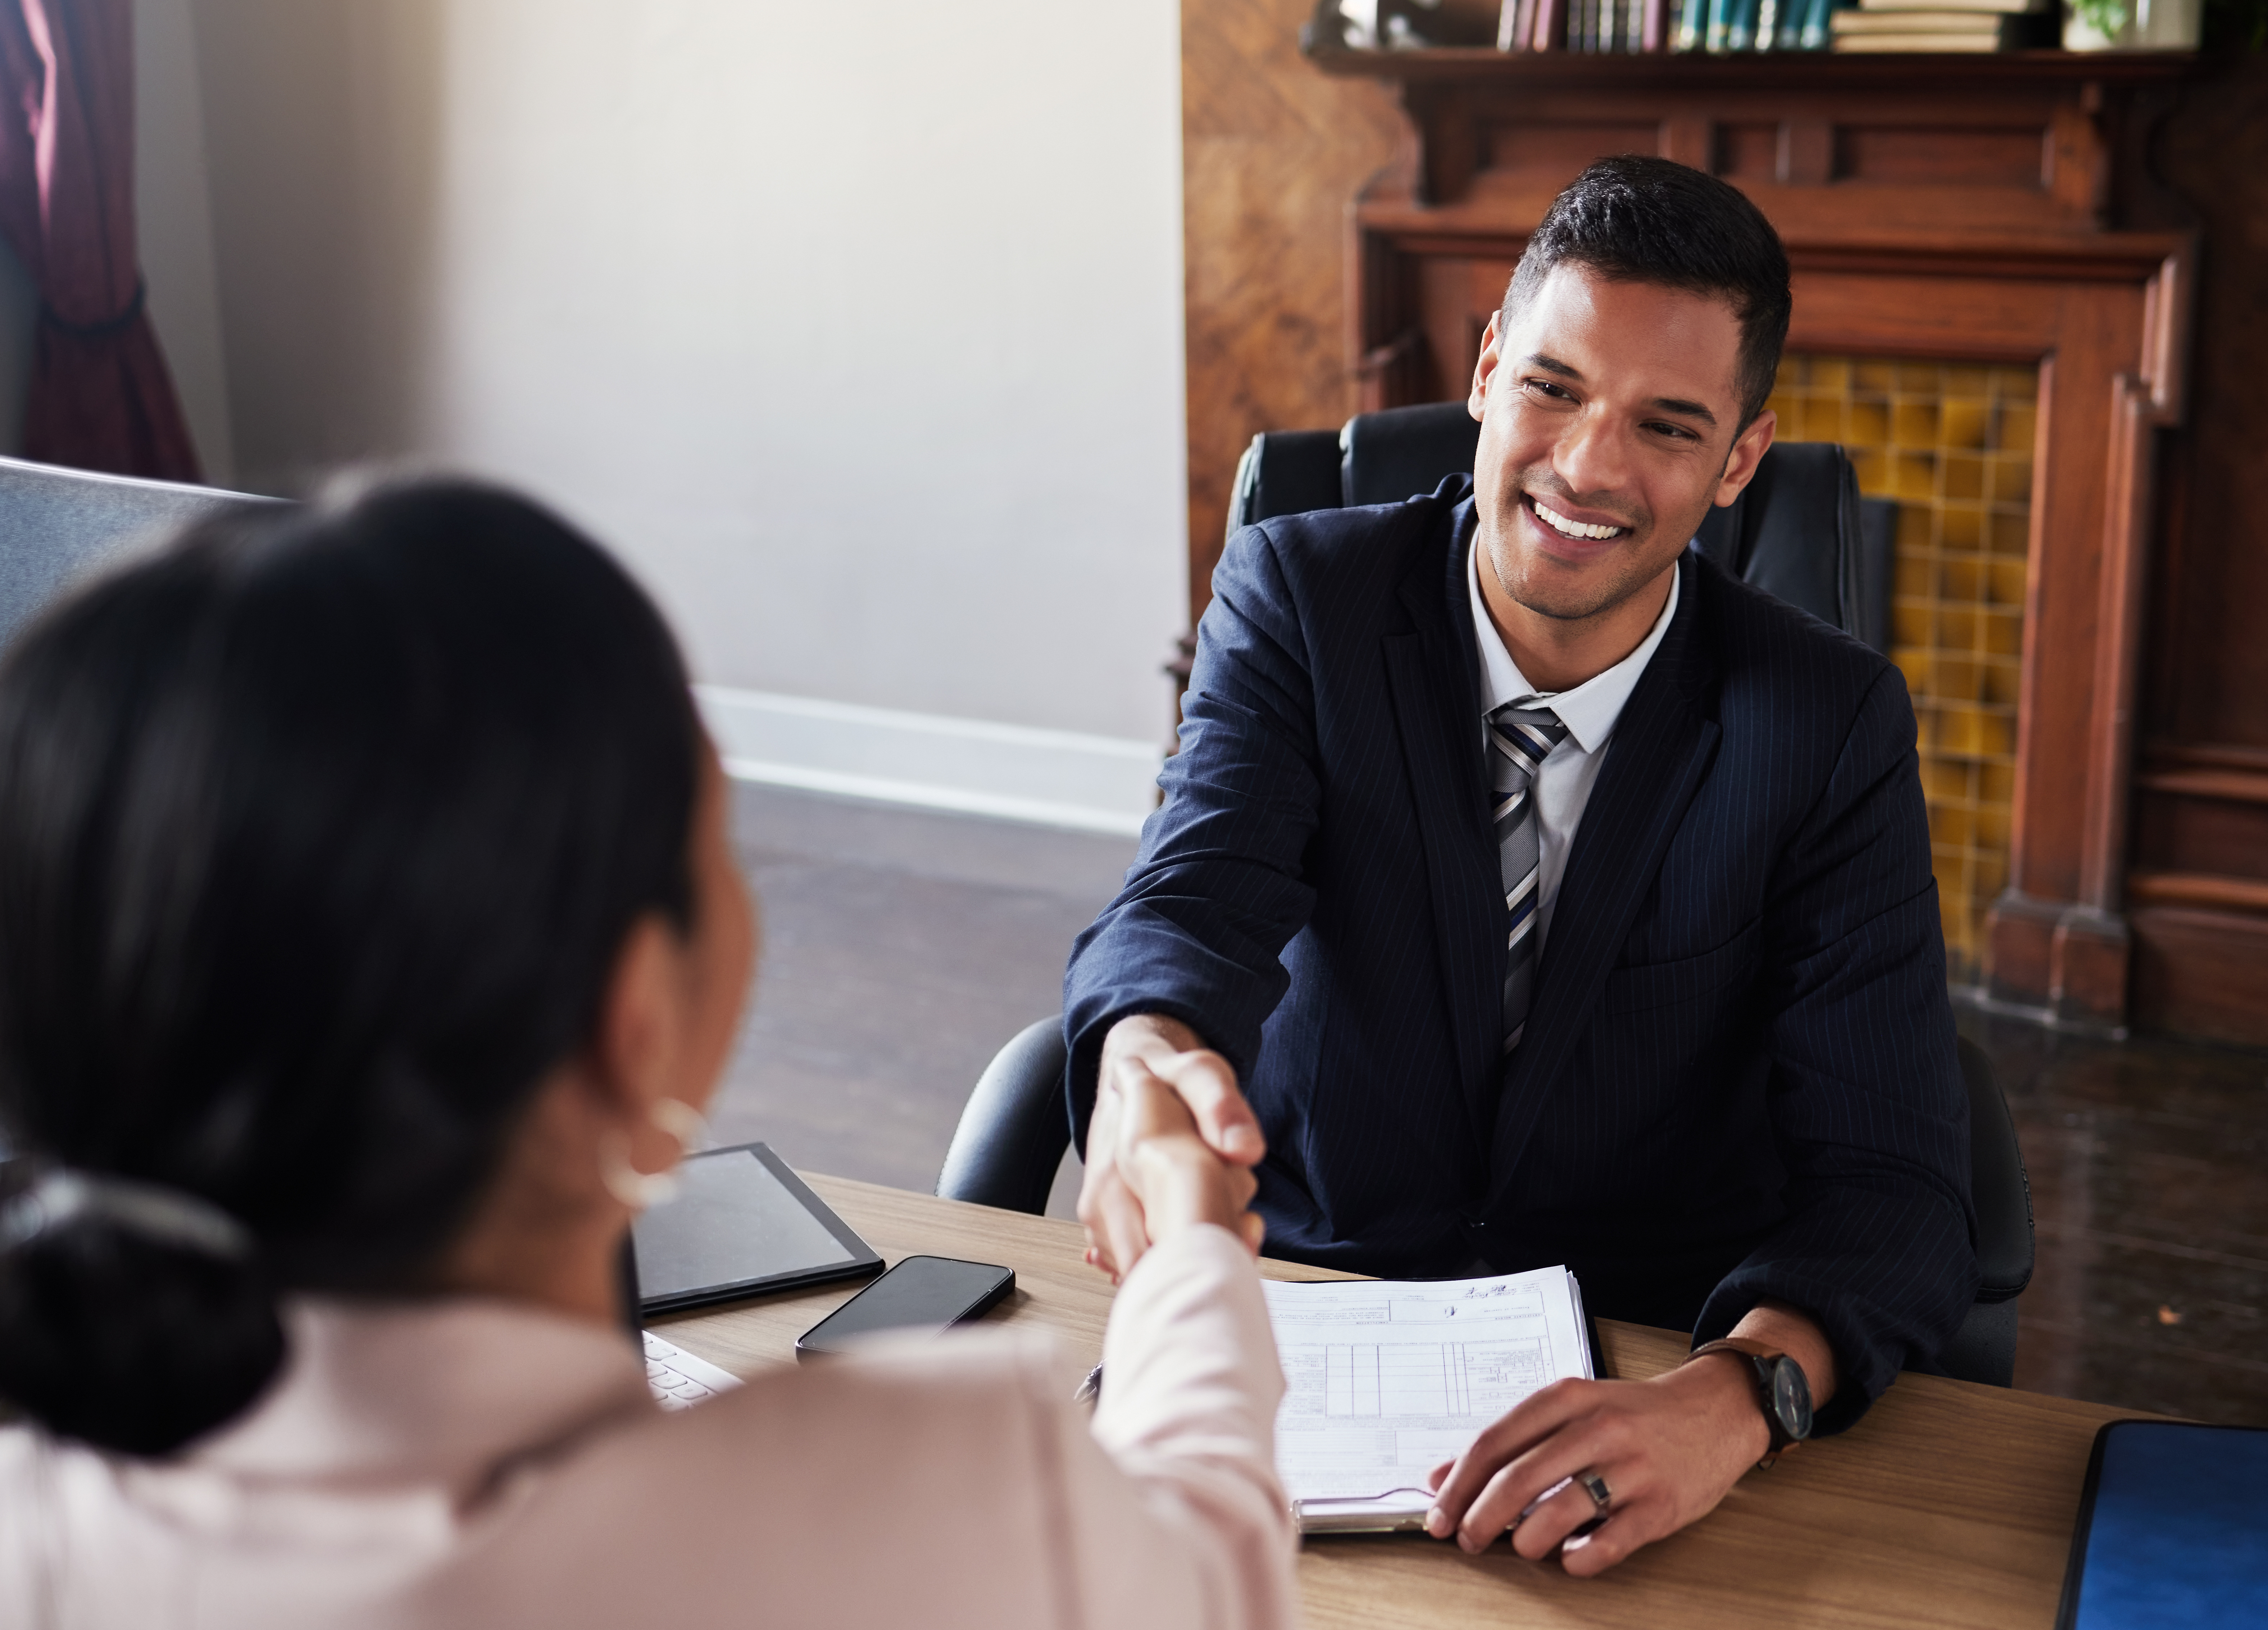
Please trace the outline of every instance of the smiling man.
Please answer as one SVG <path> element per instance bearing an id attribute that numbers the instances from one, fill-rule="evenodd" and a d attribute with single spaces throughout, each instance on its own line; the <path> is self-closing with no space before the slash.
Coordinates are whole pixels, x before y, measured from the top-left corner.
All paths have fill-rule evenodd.
<path id="1" fill-rule="evenodd" d="M 1121 1082 L 1148 1073 L 1179 1089 L 1225 1154 L 1255 1163 L 1272 1253 L 1376 1274 L 1449 1277 L 1568 1263 L 1594 1313 L 1695 1332 L 1696 1358 L 1654 1382 L 1561 1383 L 1498 1420 L 1442 1479 L 1432 1531 L 1477 1549 L 1515 1523 L 1517 1549 L 1541 1557 L 1602 1516 L 1563 1553 L 1570 1572 L 1594 1573 L 1711 1509 L 1743 1472 L 1806 1434 L 1848 1427 L 1905 1365 L 1926 1365 L 1960 1323 L 1976 1288 L 1967 1134 L 1910 703 L 1898 670 L 1864 645 L 1727 576 L 1688 544 L 1706 513 L 1737 498 L 1772 441 L 1769 395 L 1790 312 L 1788 263 L 1770 224 L 1735 188 L 1667 160 L 1621 157 L 1587 169 L 1541 222 L 1486 332 L 1469 402 L 1482 425 L 1475 475 L 1401 505 L 1283 518 L 1239 533 L 1218 568 L 1163 800 L 1122 893 L 1079 942 L 1065 981 L 1072 1116 L 1091 1152 L 1080 1209 L 1098 1265 L 1122 1272 L 1143 1249 L 1142 1215 L 1104 1155 Z"/>

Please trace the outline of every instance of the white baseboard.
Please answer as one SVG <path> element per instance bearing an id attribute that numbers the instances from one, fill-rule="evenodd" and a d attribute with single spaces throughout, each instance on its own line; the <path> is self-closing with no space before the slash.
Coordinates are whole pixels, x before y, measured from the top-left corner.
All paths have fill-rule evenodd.
<path id="1" fill-rule="evenodd" d="M 1150 742 L 878 708 L 718 686 L 697 686 L 695 692 L 728 772 L 737 779 L 978 815 L 1117 835 L 1136 835 L 1153 805 L 1163 753 Z"/>

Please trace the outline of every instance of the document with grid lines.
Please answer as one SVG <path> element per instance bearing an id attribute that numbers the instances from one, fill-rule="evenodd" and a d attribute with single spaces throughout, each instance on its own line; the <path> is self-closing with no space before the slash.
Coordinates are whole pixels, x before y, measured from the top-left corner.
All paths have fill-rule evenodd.
<path id="1" fill-rule="evenodd" d="M 1484 1427 L 1554 1379 L 1594 1376 L 1579 1284 L 1563 1266 L 1491 1278 L 1440 1281 L 1364 1280 L 1263 1283 L 1287 1387 L 1277 1423 L 1277 1464 L 1304 1532 L 1387 1531 L 1419 1527 L 1432 1501 L 1425 1479 L 1432 1468 L 1454 1458 Z"/>

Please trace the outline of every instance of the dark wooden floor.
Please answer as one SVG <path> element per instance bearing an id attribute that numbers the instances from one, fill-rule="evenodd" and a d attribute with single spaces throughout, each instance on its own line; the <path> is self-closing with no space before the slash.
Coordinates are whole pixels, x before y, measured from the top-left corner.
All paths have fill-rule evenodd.
<path id="1" fill-rule="evenodd" d="M 2268 1056 L 2143 1038 L 2116 1044 L 2054 1036 L 2026 1022 L 1961 1013 L 1961 1027 L 1992 1053 L 2025 1156 L 2035 1209 L 2038 1265 L 2021 1303 L 2016 1384 L 2028 1390 L 2229 1423 L 2268 1425 Z"/>
<path id="2" fill-rule="evenodd" d="M 1112 897 L 1135 852 L 1134 841 L 880 807 L 742 785 L 735 786 L 735 839 L 764 918 L 764 942 L 755 998 L 711 1119 L 718 1141 L 766 1140 L 798 1167 L 918 1191 L 932 1190 L 965 1098 L 992 1054 L 1021 1028 L 1061 1010 L 1061 978 L 1071 940 Z M 1057 1214 L 1070 1215 L 1067 1185 L 1059 1185 Z"/>
<path id="3" fill-rule="evenodd" d="M 766 914 L 767 940 L 755 1000 L 714 1117 L 719 1140 L 768 1140 L 796 1165 L 915 1190 L 930 1189 L 967 1093 L 994 1050 L 1024 1024 L 1058 1010 L 1061 971 L 1071 940 L 1115 891 L 1134 843 L 742 786 L 736 789 L 736 839 Z M 2268 1424 L 2268 1057 L 2144 1040 L 2116 1044 L 2055 1036 L 2025 1023 L 1963 1011 L 1960 1022 L 1991 1054 L 2019 1127 L 2038 1219 L 2038 1271 L 2022 1302 L 2017 1384 L 2031 1390 L 2228 1422 Z M 1071 1185 L 1061 1180 L 1050 1211 L 1067 1215 Z"/>

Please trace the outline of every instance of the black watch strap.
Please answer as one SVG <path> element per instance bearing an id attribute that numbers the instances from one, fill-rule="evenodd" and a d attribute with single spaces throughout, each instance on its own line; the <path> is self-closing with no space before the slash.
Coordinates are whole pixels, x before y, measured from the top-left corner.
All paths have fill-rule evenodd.
<path id="1" fill-rule="evenodd" d="M 1687 1362 L 1719 1352 L 1739 1358 L 1749 1368 L 1755 1387 L 1756 1401 L 1770 1434 L 1768 1449 L 1756 1464 L 1758 1469 L 1769 1469 L 1781 1455 L 1805 1441 L 1788 1432 L 1774 1404 L 1774 1389 L 1779 1365 L 1786 1361 L 1786 1354 L 1760 1341 L 1740 1338 L 1727 1338 L 1705 1344 L 1690 1353 Z"/>

